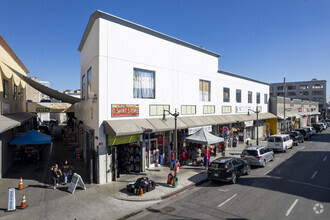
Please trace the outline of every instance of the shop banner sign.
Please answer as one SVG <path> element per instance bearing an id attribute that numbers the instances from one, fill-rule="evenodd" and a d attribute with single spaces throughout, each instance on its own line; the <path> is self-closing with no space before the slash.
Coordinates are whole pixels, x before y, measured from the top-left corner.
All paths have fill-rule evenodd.
<path id="1" fill-rule="evenodd" d="M 250 108 L 252 111 L 252 107 L 250 106 L 236 106 L 236 113 L 247 113 L 249 110 Z"/>
<path id="2" fill-rule="evenodd" d="M 188 128 L 188 135 L 194 134 L 196 132 L 200 129 L 203 128 L 207 131 L 210 132 L 212 132 L 212 127 L 210 124 L 209 126 L 197 127 Z"/>
<path id="3" fill-rule="evenodd" d="M 137 104 L 112 104 L 112 117 L 120 117 L 135 116 L 139 116 L 139 105 Z"/>
<path id="4" fill-rule="evenodd" d="M 79 186 L 83 188 L 85 191 L 86 189 L 85 185 L 80 175 L 76 173 L 74 173 L 74 174 L 71 181 L 70 186 L 69 185 L 68 191 L 72 193 L 73 195 L 74 193 L 76 188 L 79 183 Z"/>
<path id="5" fill-rule="evenodd" d="M 7 211 L 15 211 L 16 209 L 15 191 L 15 188 L 10 188 L 9 191 L 8 203 L 8 207 Z"/>
<path id="6" fill-rule="evenodd" d="M 140 140 L 140 134 L 136 134 L 136 135 L 118 136 L 120 137 L 109 136 L 108 139 L 108 146 L 112 146 L 117 145 L 131 143 L 139 142 Z"/>
<path id="7" fill-rule="evenodd" d="M 36 112 L 50 112 L 50 108 L 44 107 L 40 107 L 42 108 L 36 108 Z"/>

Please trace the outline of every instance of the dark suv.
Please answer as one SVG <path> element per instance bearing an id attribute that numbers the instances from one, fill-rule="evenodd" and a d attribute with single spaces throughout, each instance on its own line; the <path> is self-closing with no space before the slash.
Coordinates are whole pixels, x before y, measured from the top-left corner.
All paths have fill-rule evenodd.
<path id="1" fill-rule="evenodd" d="M 320 133 L 323 129 L 321 124 L 312 124 L 312 126 L 316 131 L 316 132 Z"/>
<path id="2" fill-rule="evenodd" d="M 222 158 L 215 159 L 210 165 L 208 169 L 208 179 L 221 181 L 230 182 L 234 184 L 236 183 L 238 177 L 242 175 L 247 175 L 251 172 L 251 168 L 248 162 L 239 158 L 222 157 Z"/>
<path id="3" fill-rule="evenodd" d="M 304 138 L 299 131 L 293 131 L 288 133 L 290 137 L 290 139 L 294 140 L 293 141 L 293 144 L 297 146 L 300 144 L 298 143 L 302 143 L 304 142 Z"/>
<path id="4" fill-rule="evenodd" d="M 305 140 L 309 140 L 311 136 L 310 131 L 309 133 L 308 129 L 304 128 L 299 128 L 294 131 L 297 131 L 302 134 Z"/>

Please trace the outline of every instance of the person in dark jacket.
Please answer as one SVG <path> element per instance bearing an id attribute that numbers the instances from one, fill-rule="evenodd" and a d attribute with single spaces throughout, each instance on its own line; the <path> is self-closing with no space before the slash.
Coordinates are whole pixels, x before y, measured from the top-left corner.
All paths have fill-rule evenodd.
<path id="1" fill-rule="evenodd" d="M 51 170 L 53 182 L 54 191 L 58 185 L 60 176 L 62 176 L 62 172 L 61 171 L 58 167 L 58 164 L 55 164 L 55 165 L 51 167 Z"/>

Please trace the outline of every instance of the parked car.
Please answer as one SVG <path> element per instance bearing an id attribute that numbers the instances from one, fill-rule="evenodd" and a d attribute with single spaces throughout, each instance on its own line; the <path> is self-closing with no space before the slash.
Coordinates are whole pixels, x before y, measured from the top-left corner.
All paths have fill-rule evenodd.
<path id="1" fill-rule="evenodd" d="M 314 129 L 312 126 L 307 126 L 303 128 L 307 128 L 311 134 L 311 136 L 315 135 L 316 133 L 315 127 Z"/>
<path id="2" fill-rule="evenodd" d="M 311 135 L 309 131 L 307 130 L 309 129 L 303 128 L 299 128 L 294 131 L 298 131 L 304 136 L 304 140 L 309 140 Z"/>
<path id="3" fill-rule="evenodd" d="M 320 124 L 323 128 L 323 130 L 326 130 L 327 127 L 326 126 L 323 122 L 319 122 L 316 124 Z"/>
<path id="4" fill-rule="evenodd" d="M 320 124 L 312 124 L 312 127 L 317 131 L 315 132 L 320 132 L 318 133 L 322 132 L 323 128 L 324 127 Z"/>
<path id="5" fill-rule="evenodd" d="M 267 147 L 275 151 L 280 151 L 285 152 L 288 150 L 286 149 L 292 148 L 293 144 L 293 142 L 290 138 L 288 134 L 280 134 L 278 135 L 274 135 L 270 136 L 267 143 Z"/>
<path id="6" fill-rule="evenodd" d="M 221 181 L 230 182 L 234 184 L 236 183 L 238 177 L 242 175 L 247 175 L 251 172 L 251 167 L 248 162 L 239 158 L 222 157 L 222 158 L 215 159 L 210 165 L 208 169 L 208 179 Z"/>
<path id="7" fill-rule="evenodd" d="M 290 137 L 290 139 L 294 140 L 293 141 L 293 145 L 294 145 L 298 146 L 300 142 L 301 143 L 305 142 L 304 141 L 304 139 L 303 136 L 299 133 L 301 132 L 296 131 L 292 131 L 288 133 Z"/>
<path id="8" fill-rule="evenodd" d="M 265 167 L 266 165 L 269 161 L 273 161 L 275 156 L 273 150 L 272 150 L 266 146 L 251 146 L 253 147 L 248 147 L 244 149 L 241 155 L 241 158 L 249 162 L 250 165 L 260 166 Z"/>

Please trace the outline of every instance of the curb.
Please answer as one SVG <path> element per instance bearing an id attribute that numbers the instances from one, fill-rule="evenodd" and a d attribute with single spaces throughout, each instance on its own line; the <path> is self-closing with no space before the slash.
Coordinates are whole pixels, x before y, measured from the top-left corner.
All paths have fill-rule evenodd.
<path id="1" fill-rule="evenodd" d="M 163 196 L 161 196 L 161 200 L 163 200 L 171 197 L 178 194 L 179 193 L 184 191 L 188 189 L 195 188 L 193 187 L 198 186 L 208 181 L 208 179 L 206 178 L 204 179 L 203 179 L 195 183 L 192 183 L 185 186 L 177 190 L 167 194 Z"/>
<path id="2" fill-rule="evenodd" d="M 134 198 L 130 199 L 128 198 L 124 198 L 113 196 L 112 197 L 119 200 L 123 201 L 138 202 L 139 202 L 158 201 L 166 199 L 178 194 L 186 190 L 193 188 L 202 184 L 208 181 L 208 179 L 206 178 L 195 183 L 191 183 L 183 187 L 172 192 L 159 197 L 147 198 L 140 198 L 142 199 Z"/>

